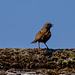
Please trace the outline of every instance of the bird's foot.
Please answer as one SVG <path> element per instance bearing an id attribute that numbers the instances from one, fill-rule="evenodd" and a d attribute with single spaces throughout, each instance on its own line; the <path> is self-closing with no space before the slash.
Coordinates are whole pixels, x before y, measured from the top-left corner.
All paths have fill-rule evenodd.
<path id="1" fill-rule="evenodd" d="M 40 47 L 37 49 L 42 49 Z"/>
<path id="2" fill-rule="evenodd" d="M 48 46 L 47 49 L 48 50 L 49 50 Z"/>

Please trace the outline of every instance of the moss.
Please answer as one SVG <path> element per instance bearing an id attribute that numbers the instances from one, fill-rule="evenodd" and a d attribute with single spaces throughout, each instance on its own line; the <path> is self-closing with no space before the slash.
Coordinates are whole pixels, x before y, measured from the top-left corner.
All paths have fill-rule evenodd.
<path id="1" fill-rule="evenodd" d="M 59 63 L 63 62 L 63 59 L 59 59 L 58 61 Z"/>
<path id="2" fill-rule="evenodd" d="M 75 66 L 75 61 L 73 60 L 67 59 L 67 67 L 72 68 L 74 68 Z"/>
<path id="3" fill-rule="evenodd" d="M 19 48 L 13 48 L 17 51 L 21 49 Z"/>
<path id="4" fill-rule="evenodd" d="M 56 61 L 56 63 L 59 57 L 55 56 L 54 56 L 50 58 L 53 60 L 51 61 Z"/>
<path id="5" fill-rule="evenodd" d="M 52 75 L 57 75 L 57 73 L 52 71 L 53 70 L 49 70 L 48 69 L 47 74 Z"/>
<path id="6" fill-rule="evenodd" d="M 61 59 L 66 59 L 66 56 L 62 55 L 61 54 Z"/>
<path id="7" fill-rule="evenodd" d="M 75 49 L 74 49 L 71 51 L 75 53 Z"/>
<path id="8" fill-rule="evenodd" d="M 52 69 L 57 68 L 57 64 L 54 62 L 47 62 L 45 65 L 46 68 L 48 69 Z"/>
<path id="9" fill-rule="evenodd" d="M 18 51 L 14 51 L 14 54 L 19 54 L 19 52 Z"/>
<path id="10" fill-rule="evenodd" d="M 72 60 L 75 60 L 75 57 L 72 57 Z"/>
<path id="11" fill-rule="evenodd" d="M 38 68 L 42 69 L 40 70 L 45 69 L 46 73 L 48 70 L 49 75 L 51 71 L 52 74 L 56 74 L 55 70 L 58 71 L 62 69 L 63 70 L 61 71 L 65 71 L 63 69 L 66 68 L 75 68 L 75 56 L 74 49 L 69 50 L 68 48 L 68 50 L 64 49 L 66 50 L 61 49 L 61 50 L 59 49 L 54 51 L 53 49 L 48 50 L 44 49 L 36 49 L 38 48 L 33 49 L 29 48 L 31 49 L 19 48 L 3 48 L 5 49 L 0 49 L 0 66 L 3 66 L 2 69 L 16 68 L 15 69 L 18 67 L 18 69 L 40 69 Z"/>
<path id="12" fill-rule="evenodd" d="M 66 68 L 67 66 L 67 62 L 62 62 L 62 68 Z"/>
<path id="13" fill-rule="evenodd" d="M 3 50 L 1 50 L 2 55 L 4 53 L 6 52 Z"/>

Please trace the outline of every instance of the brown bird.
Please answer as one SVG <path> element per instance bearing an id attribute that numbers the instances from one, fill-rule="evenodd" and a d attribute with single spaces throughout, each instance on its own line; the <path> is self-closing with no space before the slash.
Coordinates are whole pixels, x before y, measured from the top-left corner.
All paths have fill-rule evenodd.
<path id="1" fill-rule="evenodd" d="M 34 43 L 38 42 L 39 50 L 40 48 L 40 42 L 44 43 L 47 48 L 48 49 L 49 49 L 47 45 L 46 46 L 46 42 L 50 39 L 51 35 L 50 29 L 52 26 L 52 24 L 50 23 L 46 23 L 42 28 L 36 35 L 35 40 L 31 42 L 31 44 Z"/>

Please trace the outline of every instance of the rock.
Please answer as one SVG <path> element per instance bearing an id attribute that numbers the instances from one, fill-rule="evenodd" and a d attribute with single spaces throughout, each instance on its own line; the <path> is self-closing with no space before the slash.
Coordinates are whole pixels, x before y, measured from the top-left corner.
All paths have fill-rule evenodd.
<path id="1" fill-rule="evenodd" d="M 75 49 L 48 49 L 50 50 L 45 49 L 41 49 L 33 48 L 35 49 L 28 48 L 30 49 L 22 48 L 4 48 L 0 49 L 0 70 L 3 72 L 0 72 L 1 73 L 2 73 L 6 74 L 7 72 L 9 73 L 9 71 L 8 70 L 12 69 L 10 68 L 19 69 L 19 71 L 15 71 L 15 69 L 12 73 L 11 71 L 10 73 L 15 74 L 15 73 L 17 74 L 19 73 L 20 75 L 25 68 L 27 70 L 28 69 L 30 70 L 31 69 L 35 71 L 32 71 L 37 73 L 38 71 L 36 70 L 40 69 L 39 73 L 43 73 L 48 74 L 46 73 L 51 74 L 52 72 L 52 74 L 56 73 L 54 74 L 59 74 L 56 72 L 59 72 L 61 74 L 63 72 L 65 73 L 71 71 L 69 72 L 74 74 L 75 70 Z M 63 70 L 66 68 L 66 71 Z M 26 72 L 28 71 L 24 71 L 24 73 Z M 6 70 L 6 73 L 5 72 Z"/>

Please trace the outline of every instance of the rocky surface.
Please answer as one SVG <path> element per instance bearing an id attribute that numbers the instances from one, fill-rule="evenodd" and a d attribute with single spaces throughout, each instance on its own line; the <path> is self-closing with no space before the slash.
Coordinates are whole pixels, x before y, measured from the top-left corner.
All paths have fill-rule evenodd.
<path id="1" fill-rule="evenodd" d="M 16 75 L 14 74 L 18 75 L 22 75 L 26 73 L 33 74 L 49 75 L 59 75 L 63 74 L 68 75 L 75 75 L 75 49 L 48 49 L 50 50 L 42 49 L 36 49 L 38 48 L 33 49 L 17 48 L 3 48 L 1 49 L 0 50 L 0 75 L 9 75 L 7 74 L 12 75 Z"/>

